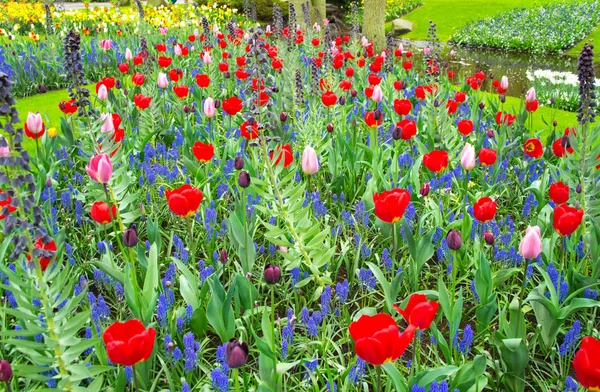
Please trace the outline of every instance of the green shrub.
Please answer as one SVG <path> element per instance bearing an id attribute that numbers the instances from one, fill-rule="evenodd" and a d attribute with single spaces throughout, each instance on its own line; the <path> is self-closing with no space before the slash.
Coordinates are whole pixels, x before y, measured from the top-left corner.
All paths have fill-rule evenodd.
<path id="1" fill-rule="evenodd" d="M 277 0 L 254 0 L 256 5 L 257 17 L 260 22 L 271 23 L 273 20 L 273 7 L 274 3 L 279 4 L 282 10 L 283 16 L 286 21 L 289 13 L 289 6 L 287 1 Z M 230 8 L 237 9 L 239 14 L 243 14 L 244 8 L 244 0 L 231 0 L 228 4 Z M 197 3 L 207 5 L 214 2 L 210 0 L 196 0 Z M 298 10 L 296 15 L 299 15 Z"/>

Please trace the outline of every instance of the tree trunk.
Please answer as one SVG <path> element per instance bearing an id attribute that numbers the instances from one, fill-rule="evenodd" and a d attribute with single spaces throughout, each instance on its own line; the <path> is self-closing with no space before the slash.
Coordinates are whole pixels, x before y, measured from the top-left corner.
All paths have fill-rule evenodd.
<path id="1" fill-rule="evenodd" d="M 386 0 L 364 0 L 363 23 L 363 33 L 369 40 L 373 41 L 375 51 L 380 51 L 384 49 L 386 45 L 385 28 L 385 14 Z"/>
<path id="2" fill-rule="evenodd" d="M 168 3 L 164 0 L 148 0 L 147 3 L 148 6 L 157 7 L 162 6 L 160 5 L 165 5 Z"/>
<path id="3" fill-rule="evenodd" d="M 317 23 L 323 27 L 323 20 L 326 19 L 326 0 L 310 0 L 311 8 L 311 15 L 313 23 Z"/>

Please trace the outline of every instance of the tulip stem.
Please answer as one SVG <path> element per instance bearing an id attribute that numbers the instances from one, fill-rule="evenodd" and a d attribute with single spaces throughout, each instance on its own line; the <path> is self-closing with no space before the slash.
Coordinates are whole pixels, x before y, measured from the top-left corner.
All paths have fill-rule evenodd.
<path id="1" fill-rule="evenodd" d="M 397 249 L 397 223 L 392 223 L 392 227 L 393 253 L 394 260 L 396 259 Z"/>
<path id="2" fill-rule="evenodd" d="M 188 230 L 189 234 L 189 240 L 190 256 L 195 263 L 195 242 L 193 236 L 193 224 L 192 219 L 187 218 L 183 218 L 187 221 Z"/>
<path id="3" fill-rule="evenodd" d="M 376 391 L 379 392 L 383 391 L 382 390 L 381 373 L 381 366 L 377 366 L 376 369 L 377 383 L 377 387 Z"/>
<path id="4" fill-rule="evenodd" d="M 134 365 L 132 365 L 132 374 L 134 389 L 136 392 L 139 391 L 139 390 L 136 373 L 136 366 Z"/>
<path id="5" fill-rule="evenodd" d="M 275 350 L 276 345 L 275 330 L 275 303 L 274 286 L 276 285 L 271 285 L 271 315 L 272 335 L 272 350 L 276 351 Z"/>
<path id="6" fill-rule="evenodd" d="M 8 392 L 12 392 L 12 390 L 10 384 L 10 380 L 8 380 L 5 382 L 6 390 Z"/>
<path id="7" fill-rule="evenodd" d="M 235 391 L 238 392 L 240 391 L 239 375 L 238 372 L 239 372 L 238 368 L 234 368 L 236 369 L 233 369 L 233 375 L 235 382 Z"/>

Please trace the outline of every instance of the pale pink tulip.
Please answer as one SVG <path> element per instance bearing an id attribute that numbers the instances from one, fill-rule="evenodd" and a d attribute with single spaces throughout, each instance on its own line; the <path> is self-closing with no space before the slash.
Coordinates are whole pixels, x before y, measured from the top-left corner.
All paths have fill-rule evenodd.
<path id="1" fill-rule="evenodd" d="M 202 59 L 205 64 L 211 63 L 212 62 L 212 58 L 209 52 L 204 52 L 202 56 Z"/>
<path id="2" fill-rule="evenodd" d="M 536 92 L 533 86 L 527 91 L 525 99 L 527 103 L 528 102 L 534 102 L 536 99 Z"/>
<path id="3" fill-rule="evenodd" d="M 159 88 L 164 89 L 168 87 L 169 82 L 166 74 L 161 72 L 159 72 L 157 80 L 157 84 Z"/>
<path id="4" fill-rule="evenodd" d="M 374 102 L 381 102 L 381 101 L 383 98 L 383 93 L 381 87 L 378 85 L 376 85 L 373 89 L 372 97 L 371 97 Z"/>
<path id="5" fill-rule="evenodd" d="M 519 253 L 526 259 L 536 259 L 542 251 L 542 241 L 539 226 L 528 226 L 525 236 L 522 239 L 519 245 Z"/>
<path id="6" fill-rule="evenodd" d="M 41 115 L 39 112 L 34 114 L 35 113 L 28 112 L 28 115 L 26 120 L 26 124 L 29 131 L 31 133 L 36 135 L 44 130 L 44 126 Z"/>
<path id="7" fill-rule="evenodd" d="M 468 171 L 474 168 L 476 164 L 475 151 L 474 147 L 468 143 L 466 143 L 460 155 L 461 162 L 461 166 L 462 166 L 464 170 Z"/>
<path id="8" fill-rule="evenodd" d="M 0 147 L 0 157 L 4 158 L 10 156 L 10 149 L 8 145 L 4 147 Z"/>
<path id="9" fill-rule="evenodd" d="M 104 101 L 108 98 L 108 92 L 107 87 L 103 84 L 102 83 L 98 89 L 98 93 L 97 96 L 99 100 Z"/>
<path id="10" fill-rule="evenodd" d="M 114 124 L 112 119 L 112 115 L 109 113 L 102 113 L 100 117 L 100 120 L 104 122 L 103 123 L 101 127 L 101 131 L 104 133 L 110 133 L 114 132 Z"/>
<path id="11" fill-rule="evenodd" d="M 125 59 L 129 61 L 133 60 L 133 56 L 134 57 L 130 49 L 128 48 L 126 48 L 125 53 Z"/>
<path id="12" fill-rule="evenodd" d="M 213 99 L 211 98 L 213 97 L 209 97 L 204 101 L 203 108 L 204 113 L 207 118 L 211 118 L 215 116 L 216 112 L 215 104 Z"/>
<path id="13" fill-rule="evenodd" d="M 109 39 L 104 39 L 100 41 L 100 47 L 104 50 L 110 50 L 112 47 L 113 41 Z"/>
<path id="14" fill-rule="evenodd" d="M 175 45 L 174 48 L 174 55 L 179 56 L 183 55 L 182 54 L 182 50 L 180 46 L 179 45 Z"/>
<path id="15" fill-rule="evenodd" d="M 319 167 L 319 163 L 317 155 L 315 150 L 311 146 L 306 146 L 303 152 L 302 157 L 302 169 L 305 174 L 312 175 L 318 171 Z"/>
<path id="16" fill-rule="evenodd" d="M 506 76 L 502 76 L 500 83 L 500 85 L 501 89 L 506 90 L 508 90 L 509 84 L 508 77 Z"/>

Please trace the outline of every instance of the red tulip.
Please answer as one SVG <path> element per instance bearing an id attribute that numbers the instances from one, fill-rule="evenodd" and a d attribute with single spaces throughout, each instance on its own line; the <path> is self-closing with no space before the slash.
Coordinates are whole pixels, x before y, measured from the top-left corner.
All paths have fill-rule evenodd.
<path id="1" fill-rule="evenodd" d="M 236 77 L 241 80 L 244 80 L 246 79 L 251 75 L 245 71 L 245 70 L 241 68 L 235 71 L 235 73 Z"/>
<path id="2" fill-rule="evenodd" d="M 327 107 L 333 106 L 337 101 L 337 97 L 336 94 L 330 91 L 327 91 L 322 94 L 321 99 L 322 103 Z"/>
<path id="3" fill-rule="evenodd" d="M 118 64 L 118 68 L 120 72 L 124 74 L 128 72 L 129 70 L 129 64 L 127 63 L 120 63 L 122 64 Z"/>
<path id="4" fill-rule="evenodd" d="M 381 125 L 383 118 L 382 113 L 379 111 L 369 111 L 365 113 L 365 117 L 364 120 L 367 125 L 372 128 Z"/>
<path id="5" fill-rule="evenodd" d="M 411 195 L 407 190 L 401 189 L 394 189 L 392 190 L 383 192 L 380 194 L 376 192 L 373 196 L 373 200 L 375 208 L 375 213 L 378 218 L 387 223 L 393 224 L 400 220 L 409 204 L 411 199 Z"/>
<path id="6" fill-rule="evenodd" d="M 114 86 L 115 88 L 116 81 L 113 77 L 106 77 L 96 84 L 96 93 L 97 95 L 100 87 L 100 85 L 104 85 L 108 91 L 109 90 L 113 88 Z"/>
<path id="7" fill-rule="evenodd" d="M 524 152 L 529 156 L 535 158 L 540 158 L 543 154 L 543 146 L 540 140 L 536 138 L 531 138 L 526 141 L 524 145 Z"/>
<path id="8" fill-rule="evenodd" d="M 6 200 L 0 201 L 0 220 L 2 220 L 6 218 L 6 217 L 3 213 L 4 208 L 7 208 L 9 213 L 15 212 L 17 208 L 11 205 L 12 199 L 12 197 L 4 192 L 0 188 L 0 195 L 4 195 L 5 199 Z"/>
<path id="9" fill-rule="evenodd" d="M 179 188 L 171 190 L 167 190 L 165 194 L 168 202 L 169 207 L 174 214 L 187 218 L 193 216 L 198 208 L 203 198 L 202 192 L 189 184 L 185 184 Z"/>
<path id="10" fill-rule="evenodd" d="M 368 79 L 369 84 L 372 86 L 374 86 L 380 84 L 382 78 L 375 74 L 369 74 Z"/>
<path id="11" fill-rule="evenodd" d="M 223 109 L 228 115 L 233 116 L 235 115 L 242 110 L 243 103 L 242 102 L 238 97 L 234 96 L 233 97 L 226 99 L 222 102 L 222 105 Z"/>
<path id="12" fill-rule="evenodd" d="M 407 71 L 411 70 L 413 66 L 413 65 L 412 61 L 408 60 L 402 63 L 403 68 Z"/>
<path id="13" fill-rule="evenodd" d="M 463 103 L 466 101 L 467 97 L 465 92 L 460 92 L 460 91 L 455 93 L 455 101 L 459 103 Z"/>
<path id="14" fill-rule="evenodd" d="M 349 80 L 341 80 L 339 84 L 339 88 L 344 91 L 349 91 L 352 87 L 352 82 Z"/>
<path id="15" fill-rule="evenodd" d="M 439 307 L 439 303 L 435 301 L 427 301 L 427 298 L 425 294 L 418 294 L 416 293 L 411 295 L 405 309 L 401 309 L 398 305 L 394 305 L 394 307 L 410 325 L 422 330 L 428 329 L 435 318 Z"/>
<path id="16" fill-rule="evenodd" d="M 553 225 L 558 234 L 562 236 L 567 236 L 573 233 L 579 226 L 582 222 L 584 211 L 564 204 L 559 204 L 554 210 Z"/>
<path id="17" fill-rule="evenodd" d="M 448 100 L 447 103 L 446 107 L 448 115 L 449 114 L 453 114 L 457 111 L 458 107 L 458 102 L 457 102 L 453 100 Z"/>
<path id="18" fill-rule="evenodd" d="M 516 116 L 512 115 L 508 113 L 502 113 L 500 110 L 496 115 L 496 121 L 498 125 L 505 124 L 509 126 L 516 120 Z"/>
<path id="19" fill-rule="evenodd" d="M 411 112 L 412 108 L 412 104 L 410 100 L 406 99 L 395 99 L 393 103 L 394 110 L 395 110 L 397 114 L 401 116 L 405 116 L 409 114 Z"/>
<path id="20" fill-rule="evenodd" d="M 166 68 L 170 66 L 172 62 L 172 59 L 168 57 L 163 56 L 159 56 L 158 61 L 158 63 L 159 67 L 164 68 Z"/>
<path id="21" fill-rule="evenodd" d="M 473 124 L 471 120 L 462 120 L 457 123 L 458 130 L 462 135 L 467 136 L 472 133 L 473 129 Z"/>
<path id="22" fill-rule="evenodd" d="M 149 107 L 152 99 L 151 97 L 145 96 L 142 94 L 135 94 L 134 99 L 134 103 L 137 108 L 141 110 L 145 109 Z"/>
<path id="23" fill-rule="evenodd" d="M 564 156 L 568 153 L 570 154 L 574 152 L 574 149 L 568 143 L 566 149 L 563 143 L 563 138 L 559 138 L 554 142 L 552 146 L 552 150 L 554 155 L 560 158 Z"/>
<path id="24" fill-rule="evenodd" d="M 155 46 L 156 50 L 160 53 L 162 53 L 166 51 L 166 44 L 156 44 Z"/>
<path id="25" fill-rule="evenodd" d="M 390 315 L 381 313 L 374 316 L 363 315 L 349 326 L 349 331 L 355 343 L 355 350 L 358 357 L 375 366 L 379 366 L 385 363 L 394 361 L 400 357 L 413 340 L 415 328 L 409 326 L 406 331 L 400 334 L 396 323 Z"/>
<path id="26" fill-rule="evenodd" d="M 100 201 L 96 201 L 92 206 L 90 212 L 92 219 L 98 223 L 103 224 L 107 224 L 111 222 L 113 217 L 115 217 L 117 213 L 116 207 L 114 204 L 111 209 L 106 202 Z"/>
<path id="27" fill-rule="evenodd" d="M 414 120 L 410 120 L 406 118 L 396 124 L 396 126 L 400 128 L 401 130 L 400 138 L 404 140 L 409 140 L 417 134 L 417 125 L 415 121 Z"/>
<path id="28" fill-rule="evenodd" d="M 183 71 L 180 69 L 174 69 L 176 68 L 169 70 L 168 75 L 171 81 L 172 80 L 173 82 L 177 82 L 182 79 L 183 75 Z"/>
<path id="29" fill-rule="evenodd" d="M 139 73 L 134 73 L 136 74 L 132 75 L 132 81 L 135 86 L 141 86 L 143 85 L 145 81 L 145 77 L 143 74 Z"/>
<path id="30" fill-rule="evenodd" d="M 201 88 L 206 88 L 210 84 L 210 80 L 211 80 L 209 76 L 205 74 L 197 74 L 196 77 L 196 84 Z"/>
<path id="31" fill-rule="evenodd" d="M 569 199 L 569 194 L 570 190 L 568 186 L 562 182 L 556 182 L 551 184 L 549 190 L 549 197 L 556 205 L 566 203 Z"/>
<path id="32" fill-rule="evenodd" d="M 68 115 L 73 114 L 78 111 L 78 107 L 76 103 L 76 100 L 71 100 L 69 101 L 61 101 L 58 106 L 59 108 L 63 113 Z"/>
<path id="33" fill-rule="evenodd" d="M 598 361 L 600 354 L 600 340 L 587 336 L 582 339 L 580 348 L 576 353 L 573 360 L 573 366 L 577 379 L 582 386 L 588 390 L 597 392 L 600 391 L 600 361 Z"/>
<path id="34" fill-rule="evenodd" d="M 539 105 L 539 104 L 538 100 L 533 100 L 535 101 L 527 102 L 525 107 L 527 112 L 531 112 L 530 113 L 534 112 L 538 109 Z"/>
<path id="35" fill-rule="evenodd" d="M 208 162 L 213 158 L 214 154 L 214 149 L 213 145 L 209 143 L 207 144 L 200 142 L 196 142 L 193 146 L 193 153 L 197 160 L 201 162 Z"/>
<path id="36" fill-rule="evenodd" d="M 57 248 L 54 240 L 52 240 L 46 244 L 43 242 L 42 238 L 38 238 L 34 244 L 34 249 L 40 249 L 46 251 L 52 252 L 56 252 Z M 50 262 L 54 256 L 49 257 L 41 257 L 39 261 L 40 265 L 42 271 L 45 271 L 48 266 Z M 28 255 L 28 260 L 32 259 Z"/>
<path id="37" fill-rule="evenodd" d="M 443 150 L 434 150 L 429 153 L 423 156 L 423 163 L 426 168 L 436 173 L 439 173 L 445 170 L 448 165 L 448 153 Z"/>
<path id="38" fill-rule="evenodd" d="M 290 144 L 286 144 L 282 147 L 278 145 L 274 152 L 272 151 L 269 155 L 271 160 L 275 159 L 274 158 L 274 154 L 277 154 L 274 164 L 278 166 L 283 157 L 284 167 L 287 168 L 292 164 L 293 160 L 293 155 Z"/>
<path id="39" fill-rule="evenodd" d="M 187 97 L 189 89 L 188 88 L 186 85 L 181 85 L 177 86 L 173 86 L 173 90 L 177 96 L 178 98 L 183 99 Z"/>
<path id="40" fill-rule="evenodd" d="M 480 163 L 484 166 L 490 166 L 494 165 L 497 159 L 497 151 L 486 148 L 482 148 L 479 153 L 479 157 Z"/>
<path id="41" fill-rule="evenodd" d="M 255 119 L 255 122 L 250 126 L 247 121 L 243 122 L 240 126 L 241 136 L 245 138 L 245 139 L 252 140 L 257 138 L 258 136 L 258 124 Z"/>
<path id="42" fill-rule="evenodd" d="M 151 356 L 154 346 L 156 332 L 154 328 L 150 328 L 146 329 L 142 323 L 135 318 L 124 323 L 119 322 L 115 322 L 106 329 L 103 334 L 103 339 L 109 359 L 114 363 L 125 366 L 132 366 L 146 360 Z"/>
<path id="43" fill-rule="evenodd" d="M 477 220 L 482 223 L 491 221 L 494 217 L 496 212 L 497 206 L 495 202 L 489 197 L 480 198 L 474 205 L 473 208 L 474 215 Z"/>

